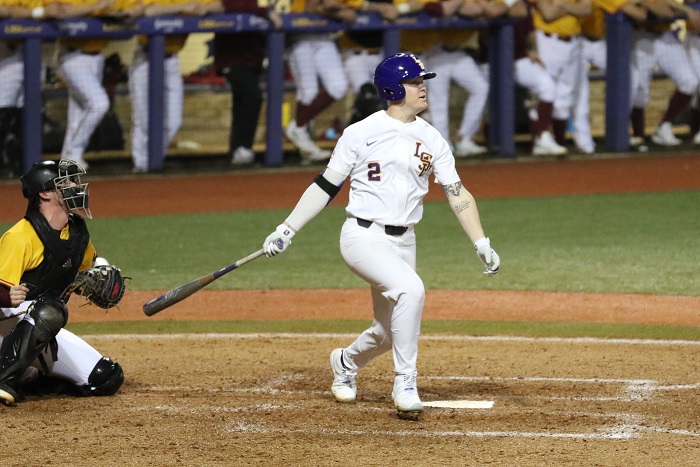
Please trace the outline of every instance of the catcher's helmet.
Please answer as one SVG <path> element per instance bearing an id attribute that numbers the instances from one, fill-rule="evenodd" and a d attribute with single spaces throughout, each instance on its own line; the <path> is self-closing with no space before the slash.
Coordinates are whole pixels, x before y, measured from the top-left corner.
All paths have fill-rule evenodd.
<path id="1" fill-rule="evenodd" d="M 58 162 L 52 161 L 44 161 L 37 163 L 24 175 L 20 178 L 23 196 L 27 199 L 31 199 L 43 191 L 58 190 L 70 211 L 78 211 L 83 217 L 92 218 L 88 205 L 88 184 L 80 182 L 80 176 L 85 174 L 85 170 L 78 164 L 70 160 L 62 160 Z"/>
<path id="2" fill-rule="evenodd" d="M 398 53 L 383 60 L 377 67 L 374 74 L 374 83 L 377 88 L 378 94 L 382 99 L 392 101 L 402 100 L 405 96 L 405 89 L 402 84 L 402 81 L 421 77 L 425 79 L 431 79 L 435 77 L 436 73 L 426 71 L 425 67 L 421 61 L 413 54 L 409 53 Z"/>

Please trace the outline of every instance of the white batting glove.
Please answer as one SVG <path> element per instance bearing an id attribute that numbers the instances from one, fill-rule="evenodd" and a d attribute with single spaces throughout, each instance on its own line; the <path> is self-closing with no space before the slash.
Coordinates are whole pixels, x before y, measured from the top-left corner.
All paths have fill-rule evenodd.
<path id="1" fill-rule="evenodd" d="M 271 257 L 276 255 L 285 251 L 292 242 L 292 238 L 295 234 L 294 230 L 283 224 L 282 224 L 277 227 L 275 231 L 266 238 L 263 244 L 263 249 L 267 257 Z"/>
<path id="2" fill-rule="evenodd" d="M 500 257 L 491 247 L 489 237 L 485 237 L 476 241 L 474 245 L 478 257 L 486 267 L 483 273 L 485 275 L 492 276 L 498 273 L 500 264 Z"/>

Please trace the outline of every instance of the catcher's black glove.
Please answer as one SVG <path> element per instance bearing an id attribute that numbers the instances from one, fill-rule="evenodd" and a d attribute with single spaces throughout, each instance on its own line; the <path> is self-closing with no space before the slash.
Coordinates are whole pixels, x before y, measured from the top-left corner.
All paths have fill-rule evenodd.
<path id="1" fill-rule="evenodd" d="M 87 270 L 80 272 L 66 290 L 63 296 L 67 297 L 72 293 L 76 293 L 85 297 L 92 303 L 101 308 L 108 309 L 117 305 L 123 297 L 126 288 L 125 281 L 126 278 L 122 277 L 120 269 L 110 265 L 97 266 Z"/>

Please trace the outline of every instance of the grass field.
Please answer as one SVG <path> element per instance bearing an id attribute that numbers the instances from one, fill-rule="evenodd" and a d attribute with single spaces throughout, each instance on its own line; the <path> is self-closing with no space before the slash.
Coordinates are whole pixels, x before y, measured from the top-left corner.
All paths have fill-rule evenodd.
<path id="1" fill-rule="evenodd" d="M 490 281 L 482 280 L 479 261 L 445 202 L 426 203 L 424 219 L 417 227 L 419 273 L 431 289 L 453 289 L 535 290 L 602 293 L 641 293 L 697 296 L 700 292 L 700 250 L 698 246 L 700 191 L 480 200 L 479 205 L 483 224 L 502 260 L 501 273 Z M 220 268 L 258 249 L 266 235 L 287 216 L 288 209 L 104 219 L 94 218 L 89 224 L 93 239 L 100 253 L 132 276 L 131 287 L 136 290 L 167 289 Z M 298 234 L 288 252 L 275 259 L 275 268 L 256 261 L 210 285 L 216 289 L 270 288 L 332 288 L 365 287 L 363 283 L 347 270 L 339 254 L 338 239 L 344 216 L 344 207 L 331 205 Z"/>

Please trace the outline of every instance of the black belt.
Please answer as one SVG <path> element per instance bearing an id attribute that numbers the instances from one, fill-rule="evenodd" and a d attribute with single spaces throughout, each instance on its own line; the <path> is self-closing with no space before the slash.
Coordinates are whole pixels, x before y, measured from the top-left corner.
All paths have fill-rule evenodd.
<path id="1" fill-rule="evenodd" d="M 397 226 L 385 225 L 385 234 L 392 236 L 402 236 L 408 229 L 408 227 L 402 226 Z M 356 218 L 358 225 L 364 228 L 369 228 L 373 223 L 373 221 L 368 220 L 360 218 Z"/>
<path id="2" fill-rule="evenodd" d="M 556 34 L 553 34 L 548 32 L 544 32 L 544 35 L 548 37 L 556 38 L 562 41 L 567 42 L 571 41 L 574 36 L 560 36 Z"/>

